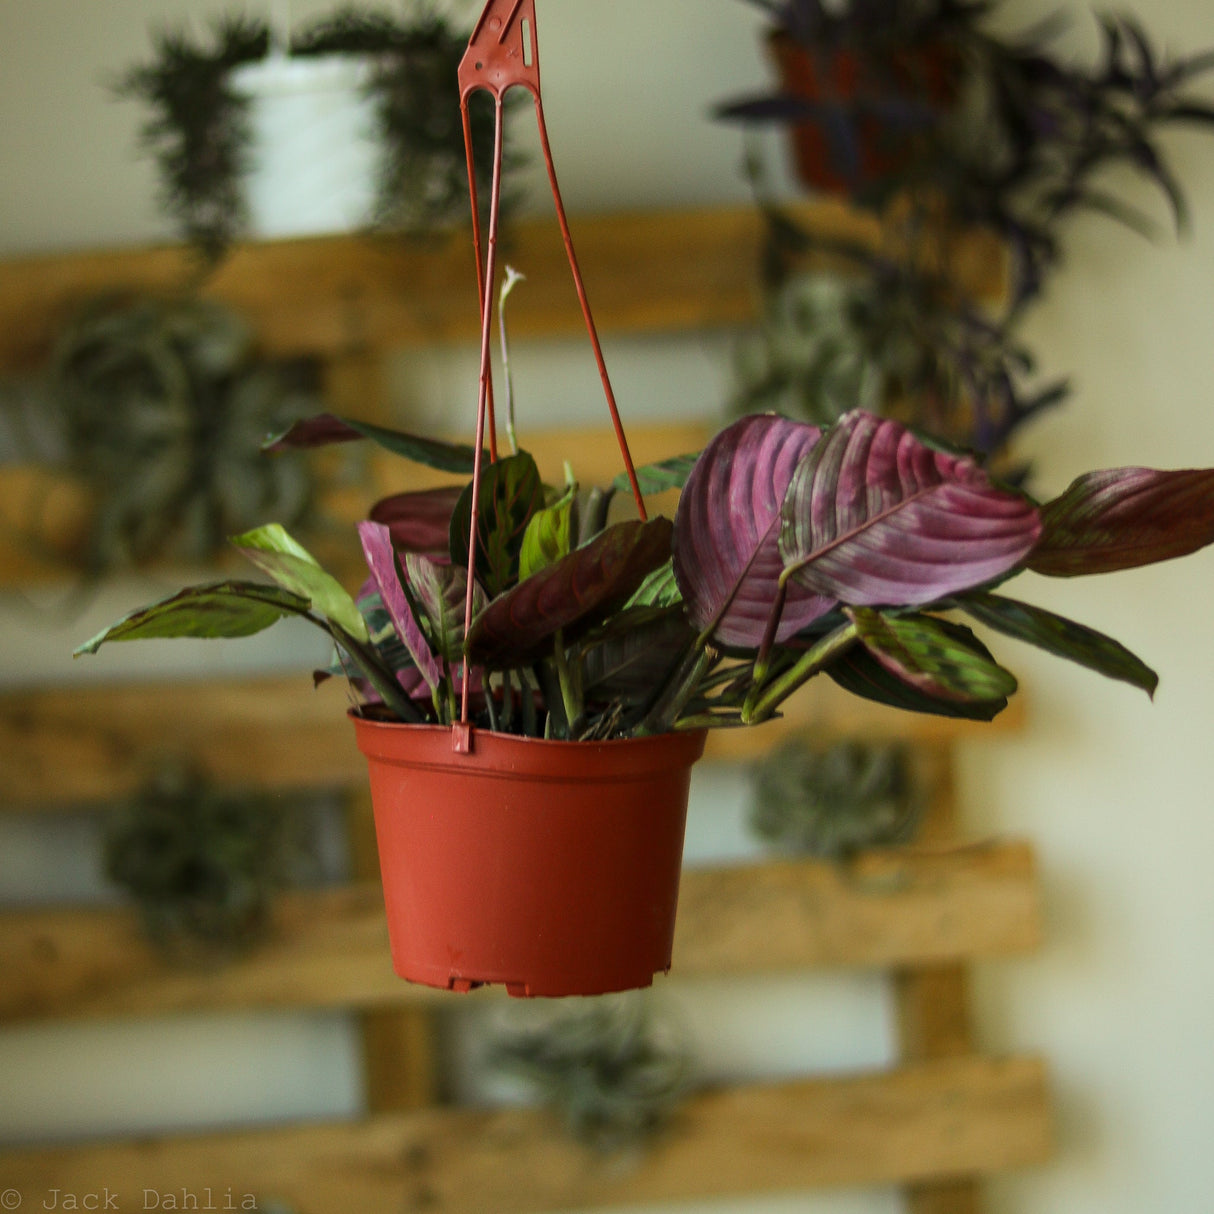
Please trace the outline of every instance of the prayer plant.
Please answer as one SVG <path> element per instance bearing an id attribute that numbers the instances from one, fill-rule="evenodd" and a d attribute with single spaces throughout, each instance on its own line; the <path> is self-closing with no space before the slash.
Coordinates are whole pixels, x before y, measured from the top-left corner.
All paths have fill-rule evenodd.
<path id="1" fill-rule="evenodd" d="M 332 673 L 346 673 L 361 694 L 360 713 L 447 725 L 459 719 L 466 680 L 470 720 L 480 728 L 558 739 L 609 739 L 693 728 L 757 724 L 773 716 L 787 696 L 822 672 L 852 692 L 905 709 L 987 721 L 1004 708 L 1017 683 L 963 620 L 1034 645 L 1153 694 L 1158 678 L 1142 661 L 1106 635 L 1003 594 L 1002 585 L 1021 570 L 1068 577 L 1130 568 L 1188 554 L 1214 541 L 1214 469 L 1175 471 L 1124 468 L 1081 475 L 1059 498 L 1043 503 L 994 479 L 973 457 L 923 439 L 896 421 L 855 410 L 826 430 L 771 414 L 745 417 L 720 433 L 699 456 L 683 456 L 638 471 L 643 492 L 682 487 L 675 519 L 609 521 L 607 507 L 624 480 L 602 491 L 544 484 L 532 456 L 522 451 L 485 465 L 478 495 L 474 586 L 467 592 L 472 485 L 403 493 L 380 502 L 358 530 L 372 576 L 353 598 L 279 525 L 264 526 L 233 541 L 271 581 L 224 581 L 189 588 L 114 623 L 76 651 L 93 653 L 106 641 L 168 636 L 233 637 L 253 635 L 283 617 L 299 616 L 323 628 L 336 642 Z M 274 452 L 366 438 L 415 461 L 455 473 L 472 470 L 474 450 L 323 415 L 298 424 L 266 446 Z"/>

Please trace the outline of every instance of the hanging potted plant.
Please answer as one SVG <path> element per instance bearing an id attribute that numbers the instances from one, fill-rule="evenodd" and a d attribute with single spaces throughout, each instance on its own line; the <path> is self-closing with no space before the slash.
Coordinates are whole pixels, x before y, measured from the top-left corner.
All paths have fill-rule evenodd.
<path id="1" fill-rule="evenodd" d="M 151 112 L 140 131 L 142 144 L 158 166 L 162 203 L 187 239 L 212 263 L 242 234 L 262 238 L 313 235 L 372 227 L 418 234 L 448 227 L 466 214 L 465 152 L 460 112 L 452 83 L 468 37 L 423 4 L 411 21 L 349 6 L 286 34 L 255 18 L 229 18 L 217 23 L 208 42 L 197 42 L 176 31 L 157 35 L 153 60 L 130 69 L 118 82 L 118 95 L 141 101 Z M 479 171 L 489 172 L 493 148 L 492 114 L 479 107 L 472 114 L 474 156 Z"/>
<path id="2" fill-rule="evenodd" d="M 985 721 L 1003 710 L 1017 683 L 957 614 L 1153 693 L 1157 678 L 1138 658 L 1104 635 L 1003 594 L 1002 584 L 1021 570 L 1065 577 L 1131 567 L 1188 553 L 1214 540 L 1214 470 L 1163 472 L 1134 468 L 1087 474 L 1047 504 L 997 483 L 972 458 L 932 448 L 895 420 L 854 411 L 827 431 L 773 415 L 756 415 L 729 426 L 698 456 L 639 471 L 646 489 L 683 484 L 676 518 L 607 522 L 605 506 L 617 487 L 586 494 L 573 484 L 546 487 L 525 451 L 502 458 L 482 471 L 475 535 L 481 570 L 468 579 L 471 485 L 398 495 L 378 504 L 359 531 L 372 576 L 353 598 L 280 527 L 272 524 L 233 540 L 273 583 L 226 581 L 189 588 L 127 616 L 80 647 L 89 654 L 108 641 L 174 636 L 248 636 L 290 615 L 312 621 L 336 642 L 334 670 L 350 675 L 361 701 L 350 713 L 359 744 L 369 759 L 395 967 L 407 979 L 458 989 L 498 981 L 517 994 L 591 993 L 642 985 L 669 965 L 689 773 L 710 728 L 761 724 L 808 679 L 823 673 L 849 690 L 901 708 Z M 431 465 L 468 468 L 474 452 L 326 416 L 299 424 L 272 445 L 275 450 L 364 437 Z"/>
<path id="3" fill-rule="evenodd" d="M 285 617 L 302 617 L 329 634 L 336 649 L 330 673 L 348 675 L 359 699 L 349 716 L 369 767 L 394 966 L 404 978 L 454 990 L 500 982 L 516 995 L 594 994 L 646 985 L 670 964 L 690 770 L 710 728 L 760 725 L 809 679 L 824 673 L 849 690 L 901 708 L 987 721 L 1004 709 L 1017 684 L 958 614 L 1152 693 L 1157 676 L 1129 651 L 1095 631 L 996 592 L 1023 569 L 1061 577 L 1127 568 L 1186 554 L 1214 541 L 1214 472 L 1125 469 L 1087 475 L 1047 504 L 997 481 L 971 456 L 930 444 L 896 421 L 852 410 L 827 429 L 769 414 L 743 418 L 699 453 L 638 470 L 632 464 L 589 311 L 549 155 L 540 97 L 533 0 L 489 0 L 460 68 L 461 103 L 479 86 L 495 93 L 495 185 L 486 263 L 480 267 L 482 346 L 476 441 L 467 448 L 325 415 L 295 425 L 267 446 L 272 452 L 366 439 L 409 459 L 471 480 L 381 500 L 358 530 L 371 577 L 353 596 L 277 523 L 232 541 L 271 581 L 221 581 L 188 588 L 127 616 L 79 647 L 86 654 L 111 641 L 170 636 L 249 637 Z M 558 214 L 617 433 L 624 470 L 612 486 L 547 485 L 525 450 L 497 453 L 488 364 L 504 92 L 516 84 L 532 92 Z M 676 517 L 647 517 L 646 494 L 680 487 Z M 631 488 L 638 518 L 611 520 L 612 497 Z"/>

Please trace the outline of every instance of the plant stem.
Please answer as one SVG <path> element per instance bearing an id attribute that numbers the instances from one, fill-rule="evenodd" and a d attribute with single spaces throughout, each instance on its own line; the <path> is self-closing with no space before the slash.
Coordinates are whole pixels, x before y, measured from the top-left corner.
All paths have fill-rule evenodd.
<path id="1" fill-rule="evenodd" d="M 634 732 L 638 736 L 667 732 L 674 726 L 682 710 L 700 687 L 701 680 L 717 659 L 717 652 L 696 641 L 676 665 L 673 672 Z"/>
<path id="2" fill-rule="evenodd" d="M 506 388 L 506 428 L 512 454 L 518 454 L 515 424 L 515 416 L 513 382 L 509 354 L 509 346 L 506 327 L 506 303 L 511 292 L 518 282 L 525 280 L 525 276 L 507 264 L 505 279 L 500 289 L 498 313 L 503 372 Z"/>
<path id="3" fill-rule="evenodd" d="M 783 701 L 812 677 L 821 672 L 827 664 L 848 649 L 858 639 L 855 622 L 849 621 L 815 643 L 794 665 L 759 694 L 749 697 L 742 710 L 742 722 L 748 725 L 758 724 L 770 718 Z"/>
<path id="4" fill-rule="evenodd" d="M 393 673 L 385 668 L 369 650 L 338 625 L 329 621 L 323 625 L 341 649 L 345 651 L 358 669 L 367 679 L 389 708 L 403 721 L 416 724 L 425 724 L 425 718 L 415 705 L 404 694 Z"/>
<path id="5" fill-rule="evenodd" d="M 584 714 L 583 698 L 581 692 L 579 672 L 571 669 L 563 639 L 563 631 L 558 628 L 554 640 L 554 657 L 569 738 L 575 736 L 581 726 Z"/>

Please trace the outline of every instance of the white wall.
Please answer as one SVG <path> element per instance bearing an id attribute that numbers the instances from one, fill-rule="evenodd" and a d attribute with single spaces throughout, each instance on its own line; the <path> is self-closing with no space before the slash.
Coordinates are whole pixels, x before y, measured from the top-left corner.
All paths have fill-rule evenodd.
<path id="1" fill-rule="evenodd" d="M 1214 849 L 1212 707 L 1214 653 L 1207 627 L 1214 555 L 1206 554 L 1158 571 L 1079 583 L 1021 582 L 1022 595 L 1108 630 L 1160 669 L 1163 684 L 1153 706 L 1138 693 L 1003 647 L 1025 682 L 1030 721 L 1022 736 L 970 745 L 963 754 L 962 799 L 976 831 L 1029 835 L 1040 848 L 1049 897 L 1050 943 L 1039 957 L 984 969 L 979 981 L 980 1033 L 992 1047 L 1042 1051 L 1056 1075 L 1062 1144 L 1057 1163 L 993 1186 L 997 1214 L 1134 1214 L 1208 1209 L 1214 1176 L 1208 1144 L 1214 1120 L 1214 891 L 1207 872 Z M 1074 228 L 1067 270 L 1032 325 L 1045 370 L 1074 376 L 1075 399 L 1026 438 L 1044 488 L 1059 488 L 1085 468 L 1122 463 L 1214 464 L 1214 412 L 1207 406 L 1214 377 L 1214 144 L 1179 135 L 1173 145 L 1194 203 L 1194 238 L 1151 246 L 1095 221 Z M 570 210 L 740 199 L 737 137 L 703 121 L 706 102 L 762 78 L 750 9 L 738 0 L 566 0 L 539 6 L 546 105 Z M 154 213 L 150 173 L 130 152 L 136 113 L 107 99 L 98 79 L 142 54 L 147 22 L 218 11 L 223 5 L 146 0 L 0 0 L 0 253 L 142 241 L 166 233 Z M 232 1080 L 226 1094 L 200 1102 L 204 1117 L 338 1114 L 358 1106 L 350 1038 L 340 1021 L 293 1021 L 267 1050 L 261 1021 L 229 1024 L 230 1051 L 212 1050 L 201 1026 L 157 1025 L 138 1042 L 103 1028 L 56 1035 L 0 1034 L 0 1132 L 10 1136 L 26 1124 L 72 1132 L 74 1099 L 56 1060 L 78 1056 L 121 1073 L 148 1049 L 187 1041 L 191 1064 L 130 1089 L 97 1114 L 179 1124 L 158 1093 L 199 1083 L 198 1064 Z M 740 1074 L 881 1059 L 889 1049 L 884 993 L 860 983 L 826 980 L 811 991 L 691 991 L 689 1019 L 720 1073 Z M 726 368 L 718 336 L 661 347 L 637 341 L 616 346 L 631 393 L 680 414 L 715 411 Z M 64 648 L 93 622 L 53 635 L 9 601 L 0 644 L 0 682 L 25 682 L 46 665 L 59 676 Z M 1200 0 L 1158 0 L 1143 16 L 1166 45 L 1196 49 L 1209 37 L 1208 7 Z M 691 849 L 705 856 L 736 845 L 736 795 L 698 800 Z M 730 1210 L 818 1209 L 870 1214 L 896 1208 L 889 1193 L 729 1206 Z M 427 390 L 448 383 L 451 369 L 441 357 L 404 376 L 401 392 L 424 413 Z M 530 351 L 536 375 L 569 365 L 566 347 Z M 253 1095 L 233 1078 L 253 1055 L 266 1059 Z M 1008 18 L 1046 12 L 1046 0 L 1018 0 Z M 22 1055 L 41 1060 L 31 1071 L 15 1069 Z M 301 16 L 327 6 L 296 0 Z M 299 1076 L 316 1080 L 301 1101 Z"/>

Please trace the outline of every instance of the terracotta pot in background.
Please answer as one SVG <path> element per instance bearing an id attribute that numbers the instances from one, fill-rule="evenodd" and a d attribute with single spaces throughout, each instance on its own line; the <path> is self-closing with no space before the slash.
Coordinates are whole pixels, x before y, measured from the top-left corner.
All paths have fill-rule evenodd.
<path id="1" fill-rule="evenodd" d="M 682 733 L 598 743 L 549 742 L 474 730 L 472 754 L 454 753 L 450 728 L 399 724 L 352 716 L 360 749 L 367 756 L 394 969 L 408 981 L 463 991 L 484 983 L 503 983 L 514 996 L 590 995 L 651 985 L 654 974 L 670 968 L 691 767 L 704 751 L 704 733 Z"/>
<path id="2" fill-rule="evenodd" d="M 821 122 L 801 122 L 792 127 L 793 165 L 802 183 L 813 190 L 849 196 L 907 169 L 923 148 L 923 137 L 905 124 L 887 122 L 867 110 L 865 103 L 924 105 L 943 113 L 955 105 L 960 91 L 960 65 L 957 56 L 946 46 L 910 46 L 885 56 L 880 63 L 846 47 L 824 48 L 811 52 L 786 34 L 778 32 L 769 37 L 768 48 L 786 94 L 824 105 L 824 116 Z"/>

